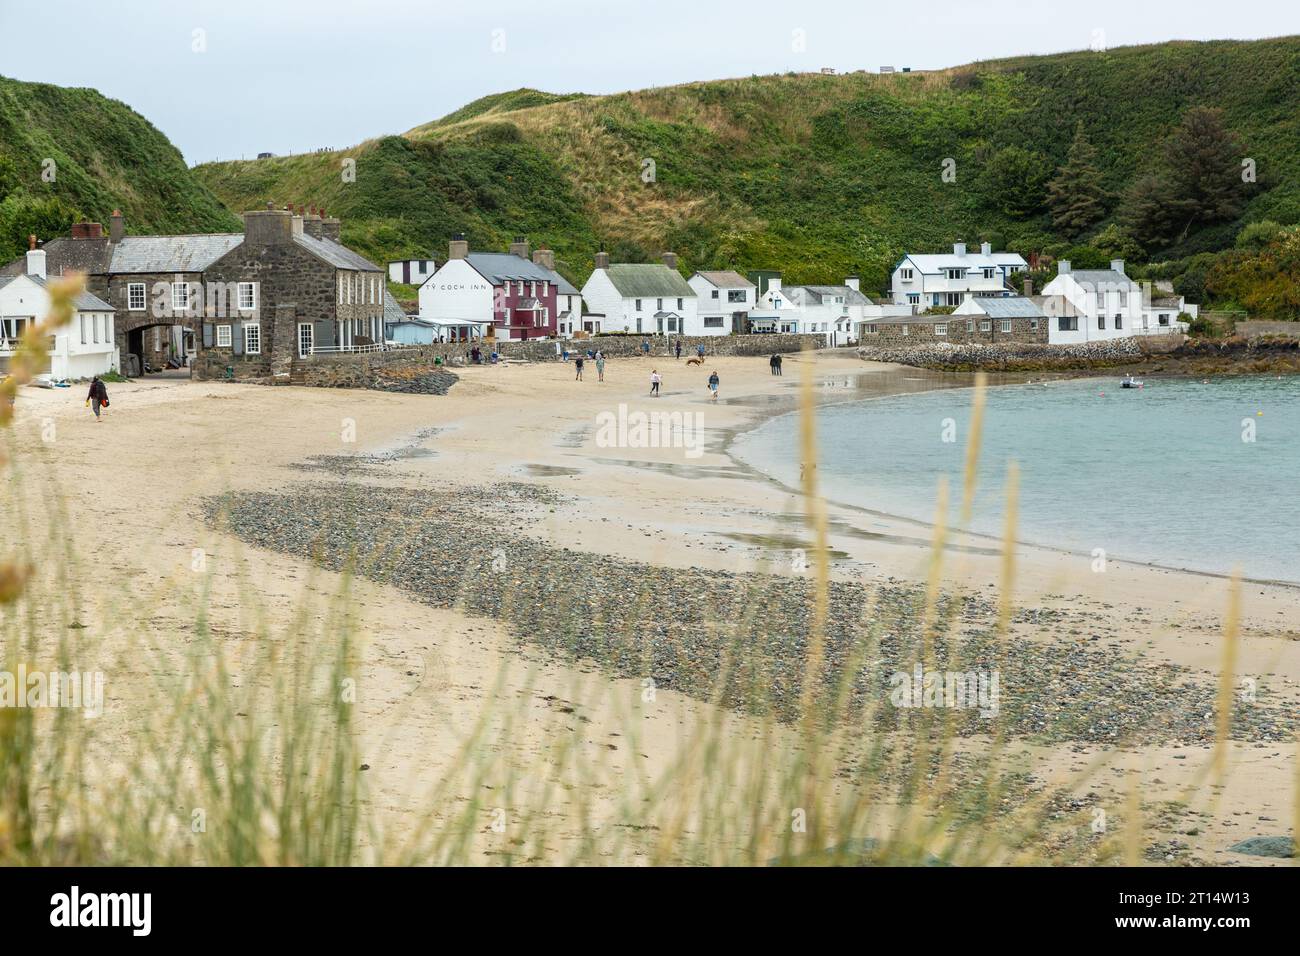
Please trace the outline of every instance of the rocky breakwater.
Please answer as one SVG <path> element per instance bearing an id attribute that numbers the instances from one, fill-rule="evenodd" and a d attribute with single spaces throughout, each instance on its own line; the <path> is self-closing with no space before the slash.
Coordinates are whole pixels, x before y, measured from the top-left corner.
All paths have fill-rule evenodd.
<path id="1" fill-rule="evenodd" d="M 1130 364 L 1142 359 L 1146 353 L 1137 338 L 1122 338 L 1074 345 L 1056 345 L 1032 343 L 981 344 L 926 343 L 914 346 L 890 347 L 860 347 L 857 351 L 861 359 L 940 370 L 959 371 L 981 370 L 1020 371 L 1101 368 Z"/>

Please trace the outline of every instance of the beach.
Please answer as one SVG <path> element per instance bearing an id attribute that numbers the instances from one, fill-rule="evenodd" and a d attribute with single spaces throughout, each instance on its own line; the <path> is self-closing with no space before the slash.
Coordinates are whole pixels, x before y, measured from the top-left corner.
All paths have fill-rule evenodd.
<path id="1" fill-rule="evenodd" d="M 625 779 L 664 780 L 703 727 L 739 741 L 775 734 L 774 748 L 796 749 L 815 547 L 802 494 L 738 462 L 728 451 L 736 435 L 796 405 L 806 364 L 819 402 L 969 385 L 970 379 L 867 363 L 846 352 L 787 357 L 779 378 L 762 358 L 710 358 L 698 369 L 664 356 L 609 361 L 602 384 L 591 362 L 581 383 L 568 363 L 464 367 L 446 396 L 154 380 L 110 387 L 110 413 L 97 425 L 74 392 L 23 390 L 10 455 L 24 464 L 27 494 L 38 516 L 56 499 L 67 513 L 78 562 L 90 563 L 97 586 L 79 589 L 85 635 L 106 662 L 108 704 L 95 738 L 108 770 L 157 696 L 151 686 L 181 674 L 199 592 L 233 660 L 251 656 L 260 635 L 286 630 L 305 604 L 344 589 L 363 641 L 358 720 L 372 805 L 396 839 L 480 802 L 485 810 L 522 801 L 509 788 L 544 792 L 557 741 L 593 784 L 585 795 L 538 797 L 554 817 L 543 846 L 511 850 L 534 862 L 564 862 L 594 830 L 626 824 L 618 790 Z M 1225 786 L 1213 792 L 1199 774 L 1212 752 L 1228 579 L 1112 561 L 1098 574 L 1090 556 L 1027 546 L 1016 549 L 1004 671 L 1004 711 L 1013 747 L 1039 791 L 1072 787 L 1081 767 L 1099 760 L 1061 826 L 1085 831 L 1097 805 L 1121 808 L 1135 780 L 1149 813 L 1150 862 L 1249 864 L 1278 861 L 1227 852 L 1240 839 L 1288 833 L 1295 781 L 1300 589 L 1262 581 L 1243 584 L 1236 673 L 1252 683 L 1234 718 Z M 930 525 L 833 502 L 826 504 L 830 571 L 826 686 L 847 658 L 862 618 L 880 621 L 880 675 L 908 670 L 934 549 Z M 972 659 L 990 664 L 1005 560 L 998 539 L 955 533 L 939 570 Z M 730 641 L 761 632 L 752 622 L 776 622 L 754 668 L 774 722 L 764 721 L 743 681 L 712 695 Z M 686 441 L 640 442 L 636 414 L 652 411 L 681 416 Z M 980 716 L 965 714 L 958 728 L 962 749 L 975 755 L 988 745 Z M 490 767 L 462 783 L 456 775 L 466 740 Z M 507 725 L 483 731 L 481 717 L 504 699 L 521 709 Z M 489 826 L 474 839 L 482 863 L 508 850 Z M 657 844 L 626 834 L 627 857 L 654 863 Z M 870 682 L 850 694 L 858 718 L 882 695 Z M 648 397 L 651 369 L 663 374 L 662 397 Z M 722 383 L 713 403 L 705 381 L 716 368 Z M 501 790 L 474 793 L 492 776 Z M 157 648 L 149 667 L 135 650 Z M 899 728 L 876 714 L 884 734 Z"/>

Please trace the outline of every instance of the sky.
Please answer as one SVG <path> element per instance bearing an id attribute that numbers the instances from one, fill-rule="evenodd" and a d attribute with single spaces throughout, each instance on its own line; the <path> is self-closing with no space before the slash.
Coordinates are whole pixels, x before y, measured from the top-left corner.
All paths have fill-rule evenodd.
<path id="1" fill-rule="evenodd" d="M 375 136 L 398 133 L 443 116 L 481 96 L 527 86 L 552 92 L 606 93 L 711 79 L 793 71 L 947 67 L 997 57 L 1186 39 L 1244 39 L 1300 33 L 1300 4 L 1293 0 L 1259 0 L 1236 4 L 1213 0 L 1035 0 L 939 0 L 880 2 L 873 0 L 492 0 L 445 2 L 402 0 L 0 0 L 0 76 L 91 88 L 128 104 L 160 128 L 192 163 L 349 146 Z"/>

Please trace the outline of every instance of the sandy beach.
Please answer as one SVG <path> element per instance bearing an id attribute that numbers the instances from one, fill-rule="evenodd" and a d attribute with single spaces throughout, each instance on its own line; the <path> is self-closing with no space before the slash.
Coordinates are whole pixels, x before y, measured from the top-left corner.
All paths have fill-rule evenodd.
<path id="1" fill-rule="evenodd" d="M 36 526 L 61 501 L 83 578 L 80 623 L 107 667 L 109 700 L 95 742 L 111 780 L 114 753 L 130 748 L 134 725 L 159 699 L 154 685 L 183 673 L 195 607 L 206 588 L 210 620 L 233 658 L 251 657 L 260 633 L 285 631 L 304 605 L 340 591 L 345 576 L 313 564 L 305 535 L 298 554 L 283 523 L 264 527 L 247 517 L 247 503 L 299 499 L 324 516 L 336 498 L 375 541 L 401 540 L 384 573 L 359 573 L 347 598 L 365 643 L 358 705 L 370 800 L 394 843 L 471 807 L 485 815 L 474 849 L 482 863 L 508 851 L 532 862 L 560 863 L 615 819 L 622 780 L 635 776 L 651 787 L 677 764 L 685 743 L 707 726 L 742 741 L 776 733 L 775 748 L 799 748 L 797 729 L 713 705 L 686 674 L 676 674 L 647 700 L 644 681 L 592 654 L 574 658 L 518 633 L 520 622 L 545 622 L 562 599 L 544 591 L 534 617 L 493 611 L 539 571 L 530 561 L 553 562 L 577 587 L 586 567 L 654 567 L 654 613 L 668 622 L 698 594 L 728 595 L 754 574 L 800 578 L 797 556 L 812 551 L 803 496 L 737 462 L 727 451 L 736 434 L 795 406 L 803 365 L 812 363 L 818 401 L 841 401 L 936 386 L 928 373 L 863 362 L 847 352 L 786 358 L 783 377 L 771 376 L 765 359 L 717 357 L 694 369 L 667 357 L 610 361 L 602 384 L 589 361 L 582 382 L 562 363 L 464 368 L 447 396 L 153 380 L 109 387 L 113 406 L 100 424 L 83 408 L 81 391 L 24 389 L 18 402 L 11 458 L 20 463 Z M 1070 786 L 1081 768 L 1097 760 L 1067 824 L 1083 830 L 1097 804 L 1121 808 L 1135 780 L 1147 813 L 1149 862 L 1257 864 L 1280 861 L 1226 852 L 1242 838 L 1289 833 L 1296 778 L 1294 718 L 1300 681 L 1300 588 L 1254 581 L 1244 585 L 1236 671 L 1257 691 L 1229 748 L 1227 786 L 1213 791 L 1200 775 L 1212 753 L 1213 719 L 1177 717 L 1169 734 L 1112 746 L 1102 732 L 1025 734 L 1012 741 L 1038 790 Z M 1073 662 L 1139 661 L 1142 674 L 1212 690 L 1222 661 L 1228 579 L 1116 562 L 1098 575 L 1088 556 L 1026 546 L 1016 551 L 1011 644 L 1067 673 Z M 927 525 L 830 501 L 827 507 L 834 593 L 906 595 L 927 581 L 933 536 Z M 544 798 L 552 821 L 543 845 L 514 848 L 487 823 L 493 808 L 521 802 L 510 788 L 538 792 L 555 761 L 581 768 L 592 787 Z M 699 415 L 701 447 L 605 447 L 599 415 L 619 416 L 620 409 Z M 999 541 L 956 534 L 943 565 L 944 586 L 992 600 L 1003 574 Z M 421 547 L 412 515 L 422 509 L 446 529 L 465 528 L 463 552 Z M 497 606 L 454 593 L 467 569 L 499 561 Z M 246 514 L 238 535 L 213 516 L 219 495 Z M 522 708 L 508 726 L 477 725 L 500 699 Z M 490 766 L 462 782 L 459 759 L 468 743 Z M 654 849 L 628 832 L 626 856 L 655 863 Z M 705 379 L 716 368 L 722 383 L 718 402 L 709 399 Z M 665 376 L 661 398 L 648 397 L 652 368 Z M 986 745 L 978 734 L 960 738 L 973 754 Z M 1145 677 L 1114 693 L 1146 694 Z M 1118 669 L 1117 684 L 1139 672 Z"/>

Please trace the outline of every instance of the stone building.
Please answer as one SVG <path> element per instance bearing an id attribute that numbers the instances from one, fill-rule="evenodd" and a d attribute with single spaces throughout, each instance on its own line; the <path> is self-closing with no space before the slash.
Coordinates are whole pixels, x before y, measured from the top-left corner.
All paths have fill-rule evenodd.
<path id="1" fill-rule="evenodd" d="M 1049 317 L 1037 303 L 1025 297 L 985 298 L 970 296 L 952 314 L 928 313 L 913 316 L 891 317 L 862 323 L 860 340 L 863 345 L 883 346 L 912 345 L 939 343 L 962 344 L 1047 343 L 1049 339 Z"/>
<path id="2" fill-rule="evenodd" d="M 146 368 L 190 365 L 198 377 L 227 376 L 271 382 L 290 381 L 293 363 L 319 351 L 355 351 L 383 341 L 384 271 L 340 244 L 340 222 L 317 210 L 278 210 L 269 208 L 245 214 L 243 233 L 163 236 L 127 236 L 122 213 L 114 211 L 107 236 L 98 222 L 75 223 L 70 235 L 44 242 L 47 273 L 53 277 L 74 272 L 85 274 L 88 291 L 113 306 L 116 343 L 123 373 L 138 375 Z M 1 268 L 0 276 L 23 273 L 26 260 L 20 259 Z"/>

